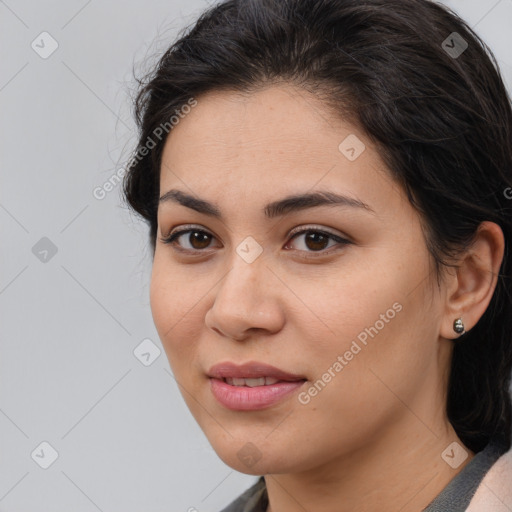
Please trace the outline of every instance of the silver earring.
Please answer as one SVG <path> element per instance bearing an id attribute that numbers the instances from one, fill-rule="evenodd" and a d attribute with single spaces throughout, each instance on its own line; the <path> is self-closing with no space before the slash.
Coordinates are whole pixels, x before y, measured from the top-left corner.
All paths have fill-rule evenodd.
<path id="1" fill-rule="evenodd" d="M 461 335 L 465 333 L 465 328 L 461 318 L 459 318 L 455 320 L 453 324 L 453 328 L 455 332 Z"/>

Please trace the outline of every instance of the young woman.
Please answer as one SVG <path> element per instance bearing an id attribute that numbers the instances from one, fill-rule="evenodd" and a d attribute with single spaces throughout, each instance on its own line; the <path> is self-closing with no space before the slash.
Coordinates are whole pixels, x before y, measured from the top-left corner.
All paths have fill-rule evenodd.
<path id="1" fill-rule="evenodd" d="M 210 8 L 162 57 L 154 71 L 142 83 L 135 107 L 141 135 L 127 174 L 124 188 L 128 203 L 148 221 L 153 252 L 151 307 L 155 324 L 186 403 L 221 459 L 237 471 L 261 477 L 224 512 L 465 511 L 484 475 L 511 444 L 512 269 L 512 106 L 491 52 L 462 20 L 442 6 L 428 0 L 229 0 Z"/>

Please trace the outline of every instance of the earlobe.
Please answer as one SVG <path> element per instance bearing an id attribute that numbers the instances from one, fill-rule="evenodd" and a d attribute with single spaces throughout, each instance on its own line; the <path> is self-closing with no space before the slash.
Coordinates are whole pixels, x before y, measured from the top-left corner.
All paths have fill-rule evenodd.
<path id="1" fill-rule="evenodd" d="M 457 339 L 474 327 L 486 310 L 492 298 L 497 282 L 500 269 L 504 254 L 504 236 L 502 230 L 496 223 L 485 221 L 480 224 L 472 244 L 459 258 L 456 271 L 449 279 L 450 284 L 446 299 L 446 306 L 440 334 L 445 339 Z"/>

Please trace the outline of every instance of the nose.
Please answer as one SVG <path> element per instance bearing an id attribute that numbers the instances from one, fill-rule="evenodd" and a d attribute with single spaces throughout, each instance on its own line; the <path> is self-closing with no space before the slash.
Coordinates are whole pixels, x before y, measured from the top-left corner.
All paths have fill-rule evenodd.
<path id="1" fill-rule="evenodd" d="M 222 279 L 216 292 L 213 305 L 206 314 L 205 319 L 206 326 L 222 336 L 241 341 L 246 339 L 256 332 L 263 331 L 267 334 L 275 333 L 282 329 L 284 322 L 284 316 L 283 305 L 280 294 L 283 289 L 281 281 L 277 278 L 261 256 L 249 264 L 236 254 L 232 267 Z"/>

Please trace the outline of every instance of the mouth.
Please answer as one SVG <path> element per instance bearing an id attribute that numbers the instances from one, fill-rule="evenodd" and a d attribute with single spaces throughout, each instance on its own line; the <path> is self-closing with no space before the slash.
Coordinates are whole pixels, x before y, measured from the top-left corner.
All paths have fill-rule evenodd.
<path id="1" fill-rule="evenodd" d="M 209 377 L 220 379 L 244 379 L 249 382 L 253 379 L 274 379 L 278 381 L 291 381 L 306 380 L 305 376 L 288 372 L 274 366 L 265 363 L 252 361 L 239 365 L 228 361 L 213 365 L 207 373 Z M 260 380 L 257 385 L 264 385 Z"/>
<path id="2" fill-rule="evenodd" d="M 232 386 L 242 387 L 246 386 L 252 388 L 260 386 L 267 386 L 287 381 L 277 379 L 272 377 L 248 378 L 232 378 L 228 377 L 222 379 L 224 382 Z"/>
<path id="3" fill-rule="evenodd" d="M 252 362 L 239 365 L 229 362 L 214 365 L 207 374 L 210 379 L 210 388 L 213 395 L 220 404 L 229 410 L 246 411 L 257 410 L 270 407 L 288 398 L 301 387 L 307 380 L 304 376 L 293 374 L 264 363 Z"/>

